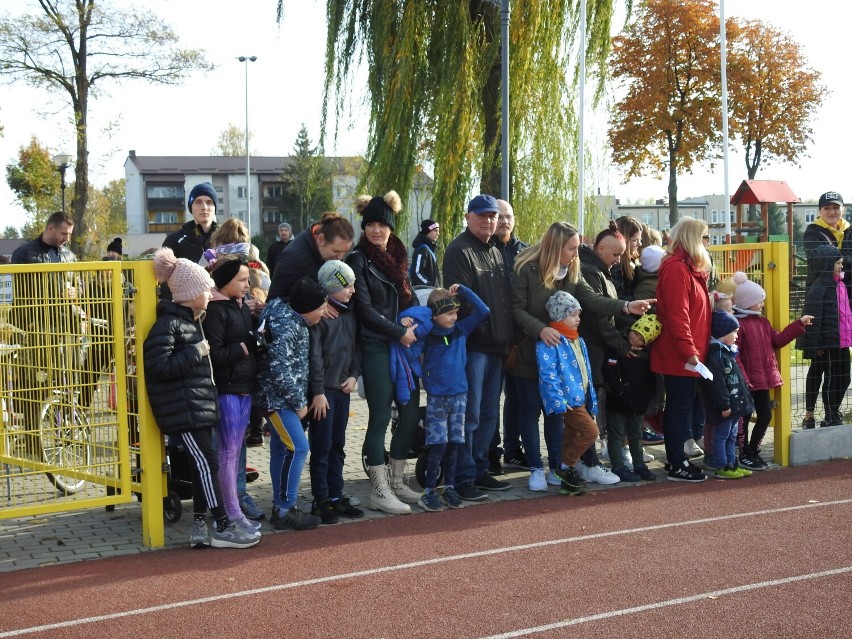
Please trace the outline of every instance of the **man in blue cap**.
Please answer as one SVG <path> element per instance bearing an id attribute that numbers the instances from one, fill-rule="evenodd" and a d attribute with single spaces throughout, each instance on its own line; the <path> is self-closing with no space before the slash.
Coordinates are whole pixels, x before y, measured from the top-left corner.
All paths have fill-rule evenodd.
<path id="1" fill-rule="evenodd" d="M 464 284 L 482 299 L 491 311 L 489 319 L 478 327 L 468 338 L 466 371 L 468 383 L 468 398 L 465 417 L 465 445 L 459 452 L 455 482 L 455 487 L 462 500 L 481 501 L 488 497 L 482 490 L 499 491 L 510 489 L 510 483 L 497 480 L 488 473 L 489 463 L 488 457 L 489 447 L 498 422 L 503 360 L 508 351 L 512 336 L 511 299 L 508 276 L 503 254 L 491 241 L 497 227 L 499 208 L 497 200 L 491 195 L 479 194 L 469 202 L 466 215 L 467 228 L 448 245 L 444 254 L 443 269 L 445 285 Z M 464 317 L 470 312 L 470 308 L 464 304 L 458 317 Z"/>

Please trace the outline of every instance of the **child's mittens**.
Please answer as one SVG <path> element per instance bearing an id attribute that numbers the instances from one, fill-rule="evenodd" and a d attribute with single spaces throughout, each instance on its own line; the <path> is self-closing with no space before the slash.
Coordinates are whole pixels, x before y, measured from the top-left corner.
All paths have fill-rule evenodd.
<path id="1" fill-rule="evenodd" d="M 209 355 L 210 351 L 209 342 L 205 339 L 195 345 L 199 352 L 200 356 L 205 356 Z"/>

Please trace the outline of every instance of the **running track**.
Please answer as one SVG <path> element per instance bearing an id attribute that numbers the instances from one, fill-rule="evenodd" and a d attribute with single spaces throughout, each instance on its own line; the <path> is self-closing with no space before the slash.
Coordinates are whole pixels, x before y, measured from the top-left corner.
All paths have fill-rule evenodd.
<path id="1" fill-rule="evenodd" d="M 581 497 L 556 496 L 328 527 L 303 533 L 266 534 L 259 545 L 250 550 L 180 549 L 7 573 L 0 578 L 0 637 L 100 638 L 107 637 L 266 637 L 464 637 L 701 638 L 706 637 L 839 638 L 852 637 L 852 460 L 806 467 L 765 472 L 741 481 L 710 480 L 698 486 L 663 481 L 627 489 L 594 492 Z"/>

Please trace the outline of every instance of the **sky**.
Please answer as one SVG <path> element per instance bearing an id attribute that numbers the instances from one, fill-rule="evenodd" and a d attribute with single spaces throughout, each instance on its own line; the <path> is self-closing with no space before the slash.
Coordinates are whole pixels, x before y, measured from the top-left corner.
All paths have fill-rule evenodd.
<path id="1" fill-rule="evenodd" d="M 145 6 L 175 29 L 184 47 L 204 49 L 216 70 L 193 76 L 176 86 L 160 86 L 138 81 L 103 86 L 98 98 L 90 102 L 90 181 L 98 187 L 124 176 L 124 163 L 131 148 L 139 155 L 210 155 L 221 132 L 231 124 L 246 126 L 246 71 L 248 76 L 249 124 L 252 154 L 272 156 L 289 155 L 302 123 L 314 141 L 319 137 L 325 42 L 325 0 L 286 0 L 283 24 L 275 24 L 276 0 L 245 0 L 237 4 L 223 0 L 146 0 Z M 822 81 L 828 88 L 813 124 L 813 140 L 800 166 L 762 163 L 757 179 L 785 180 L 801 200 L 813 200 L 826 190 L 846 191 L 844 152 L 849 148 L 848 104 L 852 103 L 852 93 L 839 34 L 826 28 L 837 16 L 835 3 L 828 0 L 810 0 L 805 11 L 800 0 L 726 0 L 725 15 L 759 19 L 790 33 L 801 45 L 811 66 L 822 73 Z M 74 153 L 75 144 L 70 109 L 61 95 L 21 84 L 0 85 L 0 120 L 6 131 L 0 142 L 0 161 L 3 167 L 16 161 L 19 149 L 35 136 L 54 153 Z M 606 136 L 606 118 L 599 115 L 586 120 L 586 137 L 597 166 L 605 167 L 605 175 L 587 177 L 586 185 L 628 203 L 667 197 L 666 180 L 649 177 L 627 181 L 609 161 L 602 143 Z M 352 101 L 352 119 L 340 122 L 337 144 L 326 143 L 327 155 L 363 155 L 367 146 L 367 110 L 361 95 L 355 90 Z M 720 162 L 714 169 L 702 166 L 678 178 L 678 198 L 725 193 L 724 171 Z M 10 224 L 20 227 L 27 219 L 5 182 L 5 170 L 0 185 L 0 229 Z M 743 156 L 731 145 L 727 186 L 731 194 L 746 176 Z M 12 16 L 39 8 L 34 0 L 16 0 Z M 110 0 L 110 5 L 131 6 L 129 0 Z M 258 56 L 246 66 L 237 56 Z"/>

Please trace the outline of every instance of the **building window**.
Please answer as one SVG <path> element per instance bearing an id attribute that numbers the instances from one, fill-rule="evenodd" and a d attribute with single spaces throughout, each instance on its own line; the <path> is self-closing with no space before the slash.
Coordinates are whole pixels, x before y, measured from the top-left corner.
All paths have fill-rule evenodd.
<path id="1" fill-rule="evenodd" d="M 156 224 L 178 224 L 177 213 L 173 212 L 157 212 L 154 216 L 153 222 Z"/>
<path id="2" fill-rule="evenodd" d="M 246 199 L 247 191 L 246 187 L 244 186 L 238 186 L 237 189 L 237 198 L 240 199 Z"/>
<path id="3" fill-rule="evenodd" d="M 269 186 L 265 187 L 265 198 L 278 198 L 283 197 L 283 186 L 277 185 L 279 186 Z"/>
<path id="4" fill-rule="evenodd" d="M 176 199 L 183 200 L 184 194 L 184 189 L 182 186 L 174 185 L 158 185 L 148 184 L 146 190 L 148 199 Z"/>
<path id="5" fill-rule="evenodd" d="M 283 212 L 278 210 L 263 210 L 263 219 L 264 223 L 273 224 L 278 224 L 284 221 L 286 221 Z"/>
<path id="6" fill-rule="evenodd" d="M 719 211 L 717 210 L 711 210 L 711 218 L 710 223 L 714 224 L 718 223 Z"/>
<path id="7" fill-rule="evenodd" d="M 654 217 L 653 213 L 641 213 L 641 219 L 642 223 L 648 226 L 654 226 Z"/>
<path id="8" fill-rule="evenodd" d="M 805 223 L 809 224 L 814 222 L 816 218 L 816 212 L 813 210 L 806 210 L 804 214 Z"/>

